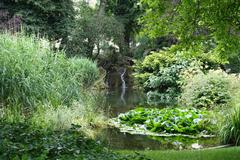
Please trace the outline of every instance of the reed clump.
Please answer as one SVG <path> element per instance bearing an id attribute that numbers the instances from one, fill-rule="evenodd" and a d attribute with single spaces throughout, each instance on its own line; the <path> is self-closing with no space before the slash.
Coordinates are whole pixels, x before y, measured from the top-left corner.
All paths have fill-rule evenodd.
<path id="1" fill-rule="evenodd" d="M 8 33 L 3 33 L 0 37 L 0 84 L 1 90 L 0 94 L 1 98 L 1 104 L 5 106 L 8 105 L 12 106 L 19 105 L 23 107 L 33 108 L 40 104 L 49 104 L 54 107 L 61 105 L 69 105 L 74 101 L 81 99 L 83 90 L 92 86 L 97 79 L 98 79 L 99 73 L 97 66 L 95 63 L 85 58 L 67 58 L 63 50 L 55 51 L 51 49 L 50 44 L 47 40 L 38 38 L 35 36 L 26 36 L 21 33 L 15 35 L 11 35 Z"/>

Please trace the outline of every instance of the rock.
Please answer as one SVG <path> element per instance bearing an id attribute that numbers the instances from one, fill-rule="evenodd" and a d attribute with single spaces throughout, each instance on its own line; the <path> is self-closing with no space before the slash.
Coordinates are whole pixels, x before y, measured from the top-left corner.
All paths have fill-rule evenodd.
<path id="1" fill-rule="evenodd" d="M 199 149 L 203 148 L 203 146 L 198 144 L 199 143 L 194 143 L 190 146 L 194 149 Z"/>

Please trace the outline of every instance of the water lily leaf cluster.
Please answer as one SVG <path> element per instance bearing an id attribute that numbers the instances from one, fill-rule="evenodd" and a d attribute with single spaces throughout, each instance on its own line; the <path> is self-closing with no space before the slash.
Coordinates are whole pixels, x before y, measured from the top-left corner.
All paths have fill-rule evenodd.
<path id="1" fill-rule="evenodd" d="M 121 114 L 116 118 L 112 119 L 112 123 L 115 127 L 124 128 L 129 128 L 126 130 L 135 130 L 144 132 L 149 133 L 156 133 L 164 135 L 169 135 L 167 134 L 176 135 L 180 135 L 178 134 L 194 136 L 205 135 L 213 135 L 214 128 L 213 121 L 209 119 L 210 112 L 203 109 L 201 110 L 193 108 L 186 109 L 178 108 L 166 108 L 162 109 L 152 108 L 138 108 L 125 113 Z"/>

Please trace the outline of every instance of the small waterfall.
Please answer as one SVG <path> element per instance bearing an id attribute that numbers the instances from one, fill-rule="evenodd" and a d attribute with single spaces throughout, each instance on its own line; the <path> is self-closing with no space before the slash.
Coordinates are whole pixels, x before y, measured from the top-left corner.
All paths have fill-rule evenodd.
<path id="1" fill-rule="evenodd" d="M 124 76 L 126 72 L 126 68 L 124 68 L 124 69 L 120 76 L 122 83 L 122 87 L 121 96 L 121 100 L 122 100 L 125 105 L 126 103 L 125 98 L 124 98 L 126 90 L 126 83 L 124 79 Z"/>

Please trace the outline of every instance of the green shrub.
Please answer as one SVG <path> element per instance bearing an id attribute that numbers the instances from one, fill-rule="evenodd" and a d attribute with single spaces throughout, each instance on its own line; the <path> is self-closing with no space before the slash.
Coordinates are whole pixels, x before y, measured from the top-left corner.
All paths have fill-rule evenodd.
<path id="1" fill-rule="evenodd" d="M 185 78 L 196 74 L 200 72 L 206 72 L 211 69 L 216 69 L 220 64 L 225 63 L 218 60 L 218 59 L 207 54 L 202 54 L 203 50 L 195 50 L 191 49 L 187 50 L 181 50 L 177 45 L 169 48 L 165 50 L 154 52 L 144 58 L 144 60 L 136 61 L 134 68 L 136 73 L 134 75 L 138 86 L 142 87 L 147 94 L 149 102 L 157 104 L 162 103 L 171 103 L 176 102 L 182 90 L 182 86 L 186 84 Z"/>
<path id="2" fill-rule="evenodd" d="M 175 102 L 178 95 L 180 94 L 181 90 L 180 77 L 180 73 L 187 68 L 192 65 L 195 64 L 193 60 L 186 60 L 177 55 L 176 55 L 169 51 L 162 51 L 160 52 L 154 52 L 150 55 L 146 56 L 144 60 L 136 62 L 135 67 L 134 65 L 135 70 L 135 74 L 134 74 L 136 81 L 138 85 L 143 87 L 143 88 L 147 93 L 148 99 L 151 103 L 151 101 L 158 103 L 171 103 Z"/>
<path id="3" fill-rule="evenodd" d="M 231 99 L 231 97 L 236 90 L 239 89 L 239 84 L 238 86 L 239 81 L 237 77 L 234 75 L 229 75 L 223 71 L 221 70 L 210 70 L 209 72 L 205 74 L 202 72 L 199 73 L 190 77 L 186 80 L 186 85 L 182 87 L 183 90 L 181 95 L 180 102 L 190 107 L 203 107 L 212 108 L 225 105 L 229 103 Z"/>
<path id="4" fill-rule="evenodd" d="M 92 62 L 87 59 L 80 59 L 74 58 L 70 59 L 66 58 L 63 51 L 58 51 L 54 52 L 50 47 L 49 42 L 43 39 L 39 39 L 35 37 L 23 36 L 22 34 L 12 35 L 6 33 L 0 35 L 0 82 L 1 90 L 0 94 L 1 98 L 1 103 L 8 105 L 20 104 L 27 107 L 34 106 L 39 103 L 49 103 L 54 106 L 65 104 L 70 104 L 72 101 L 81 99 L 82 87 L 89 87 L 98 79 L 98 69 L 95 63 Z"/>
<path id="5" fill-rule="evenodd" d="M 69 58 L 70 64 L 70 69 L 72 73 L 70 74 L 73 75 L 75 74 L 76 80 L 82 84 L 84 88 L 85 87 L 89 87 L 97 80 L 99 72 L 98 71 L 96 64 L 91 61 L 84 58 L 71 58 L 70 60 Z"/>

